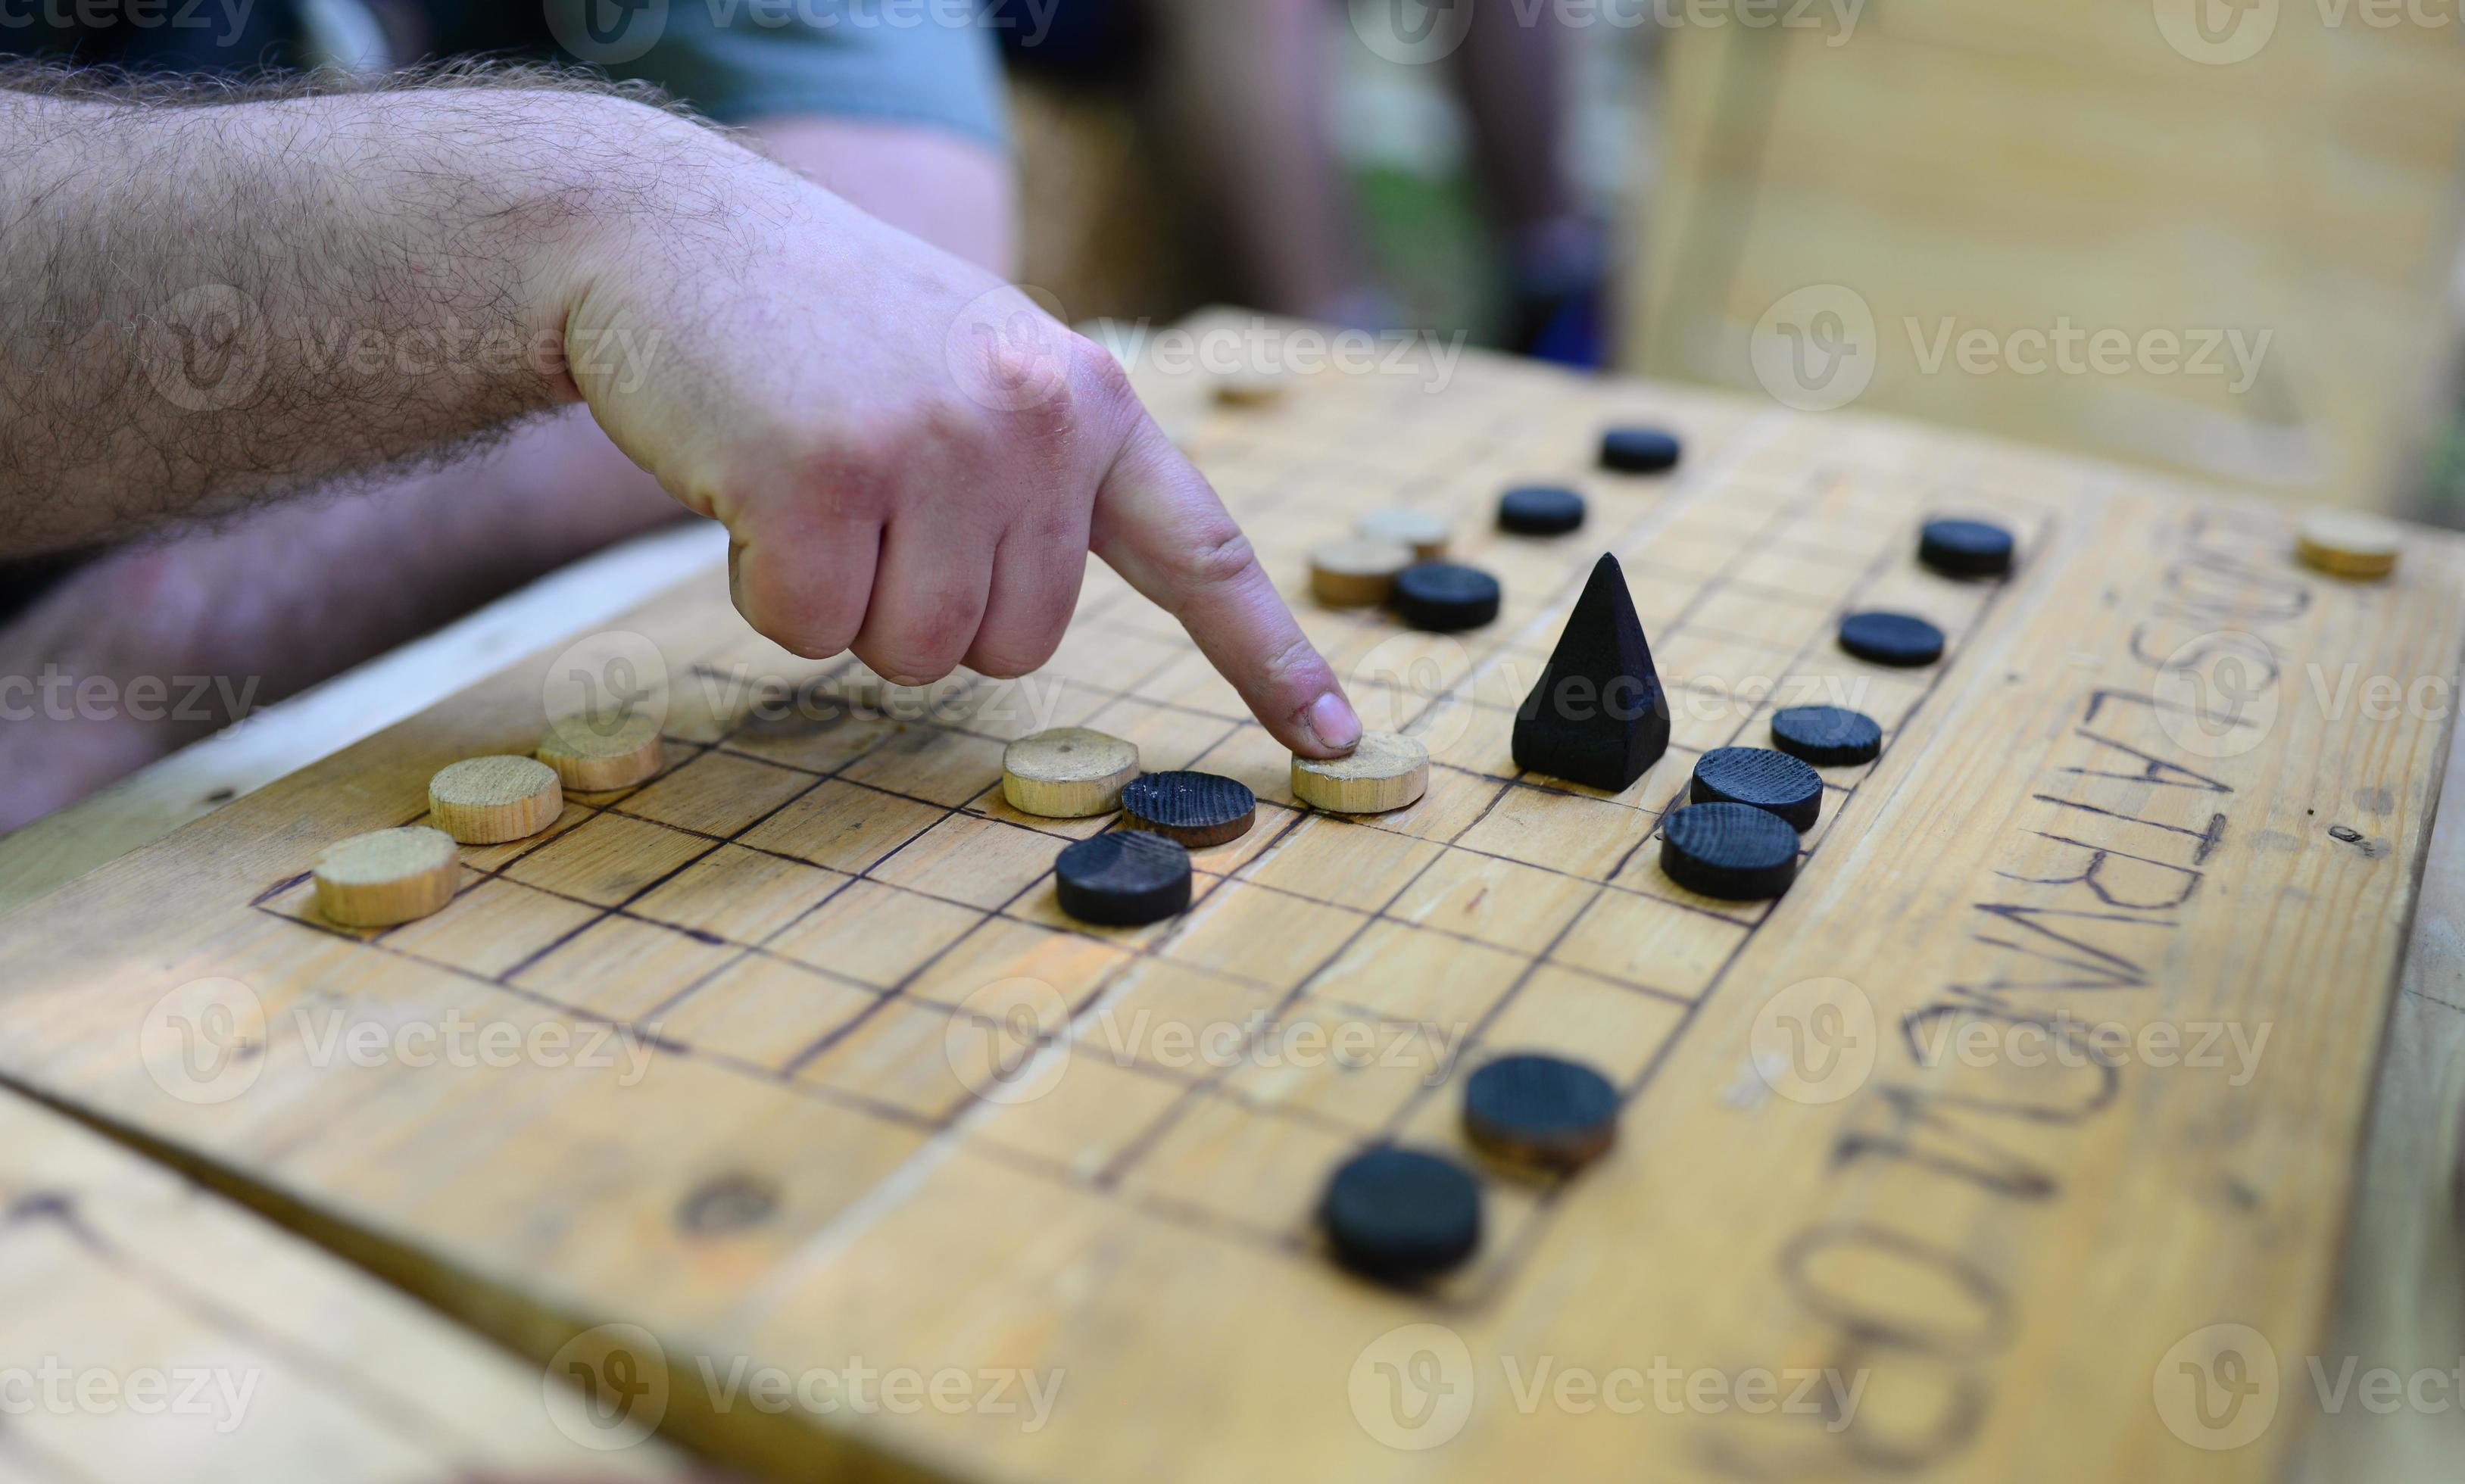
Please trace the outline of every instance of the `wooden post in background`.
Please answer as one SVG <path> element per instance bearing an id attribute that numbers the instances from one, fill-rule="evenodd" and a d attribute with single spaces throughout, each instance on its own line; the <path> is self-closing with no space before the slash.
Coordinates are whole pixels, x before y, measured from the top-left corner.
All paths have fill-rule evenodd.
<path id="1" fill-rule="evenodd" d="M 1625 365 L 1654 376 L 1767 391 L 1752 357 L 1759 321 L 1771 355 L 1814 330 L 1866 336 L 1873 363 L 1857 405 L 2223 479 L 2283 498 L 2406 511 L 2413 506 L 2432 421 L 2453 409 L 2451 285 L 2457 257 L 2460 143 L 2465 143 L 2465 14 L 2453 5 L 2328 0 L 2087 0 L 2062 5 L 1837 2 L 1775 7 L 1764 25 L 1680 23 L 1667 40 L 1663 166 L 1625 323 Z M 2132 348 L 2095 366 L 2088 335 L 2120 330 Z M 2067 328 L 2081 337 L 2066 371 L 2050 341 Z M 1788 295 L 1829 285 L 1773 317 Z"/>

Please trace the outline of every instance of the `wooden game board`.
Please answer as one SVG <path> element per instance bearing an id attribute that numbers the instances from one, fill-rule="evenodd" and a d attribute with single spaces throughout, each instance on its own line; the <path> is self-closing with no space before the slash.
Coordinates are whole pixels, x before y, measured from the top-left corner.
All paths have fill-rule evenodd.
<path id="1" fill-rule="evenodd" d="M 550 837 L 472 852 L 464 894 L 436 919 L 373 935 L 318 922 L 303 874 L 332 837 L 413 821 L 439 764 L 530 744 L 578 656 L 543 654 L 0 921 L 0 1074 L 170 1150 L 211 1179 L 516 1348 L 656 1412 L 675 1438 L 781 1473 L 857 1467 L 973 1478 L 1772 1477 L 1888 1471 L 1942 1477 L 2268 1476 L 2293 1426 L 2229 1451 L 2194 1448 L 2157 1404 L 2196 1331 L 2248 1325 L 2294 1370 L 2321 1330 L 2379 1034 L 2440 784 L 2465 599 L 2458 543 L 2425 532 L 2389 582 L 2351 586 L 2293 565 L 2287 513 L 2081 462 L 1849 415 L 1810 416 L 1470 357 L 1440 390 L 1422 376 L 1310 377 L 1277 407 L 1191 414 L 1189 441 L 1369 714 L 1425 735 L 1438 762 L 1422 804 L 1367 821 L 1296 810 L 1279 752 L 1165 616 L 1096 567 L 1064 649 L 1034 681 L 886 694 L 848 665 L 797 661 L 744 630 L 715 574 L 647 601 L 582 668 L 664 706 L 670 768 L 638 791 L 573 800 Z M 1483 1168 L 1488 1234 L 1473 1265 L 1425 1295 L 1373 1288 L 1327 1263 L 1308 1220 L 1321 1182 L 1347 1152 L 1390 1137 L 1472 1158 L 1454 1123 L 1464 1069 L 1520 1048 L 1578 1054 L 1626 1092 L 1619 1147 L 1563 1185 Z M 1201 897 L 1184 919 L 1133 932 L 1082 929 L 1053 908 L 1052 855 L 1093 829 L 1011 815 L 995 786 L 1007 737 L 1081 723 L 1137 740 L 1149 765 L 1229 772 L 1260 792 L 1254 833 L 1199 858 Z M 1761 681 L 1871 712 L 1888 730 L 1878 764 L 1834 771 L 1799 882 L 1774 906 L 1692 898 L 1658 874 L 1654 829 L 1702 749 L 1766 735 Z M 1620 555 L 1678 713 L 1670 758 L 1616 797 L 1516 776 L 1508 724 L 1592 558 Z M 1444 510 L 1508 595 L 1496 626 L 1449 638 L 1307 607 L 1305 550 L 1392 502 Z M 2065 1011 L 2130 1029 L 2269 1028 L 2256 1067 L 1921 1059 L 1945 1034 L 1997 1034 Z M 850 1365 L 962 1377 L 940 1406 L 772 1410 L 728 1382 L 753 1366 L 801 1377 Z M 1691 1377 L 1834 1370 L 1865 1382 L 1854 1417 L 1657 1403 L 1654 1367 Z M 2010 585 L 1954 585 L 1913 564 L 1918 519 L 1943 508 L 1988 510 L 2021 533 L 2025 565 Z M 1831 643 L 1839 613 L 1867 606 L 1926 613 L 1952 638 L 1943 663 L 1914 675 L 1861 665 Z M 1594 519 L 1579 537 L 1537 543 L 1488 529 L 1498 491 L 1535 478 L 1583 487 Z M 1610 477 L 1591 467 L 1598 429 L 1627 419 L 1680 430 L 1688 459 L 1670 478 Z M 493 1065 L 400 1035 L 455 1023 L 581 1037 Z M 1790 1057 L 1791 1038 L 1872 1066 L 1845 1081 Z M 1043 1426 L 1030 1425 L 1019 1373 L 1058 1387 Z M 798 686 L 828 717 L 774 704 Z"/>

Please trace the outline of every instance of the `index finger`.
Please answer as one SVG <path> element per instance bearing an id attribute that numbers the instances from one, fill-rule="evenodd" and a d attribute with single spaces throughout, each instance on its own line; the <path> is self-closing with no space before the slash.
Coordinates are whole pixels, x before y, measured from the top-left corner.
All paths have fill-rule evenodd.
<path id="1" fill-rule="evenodd" d="M 1307 638 L 1258 563 L 1249 542 L 1207 481 L 1148 418 L 1143 417 L 1099 485 L 1092 532 L 1092 548 L 1128 582 L 1177 618 L 1271 734 L 1299 755 L 1320 758 L 1342 756 L 1359 744 L 1363 726 L 1327 663 Z"/>

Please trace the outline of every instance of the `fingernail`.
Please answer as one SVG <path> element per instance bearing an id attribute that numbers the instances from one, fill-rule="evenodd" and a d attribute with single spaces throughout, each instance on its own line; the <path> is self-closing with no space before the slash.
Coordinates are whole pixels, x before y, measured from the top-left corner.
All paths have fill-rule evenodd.
<path id="1" fill-rule="evenodd" d="M 1330 691 L 1317 698 L 1311 705 L 1304 720 L 1305 726 L 1321 745 L 1335 751 L 1349 751 L 1358 745 L 1363 733 L 1362 723 L 1342 694 Z"/>

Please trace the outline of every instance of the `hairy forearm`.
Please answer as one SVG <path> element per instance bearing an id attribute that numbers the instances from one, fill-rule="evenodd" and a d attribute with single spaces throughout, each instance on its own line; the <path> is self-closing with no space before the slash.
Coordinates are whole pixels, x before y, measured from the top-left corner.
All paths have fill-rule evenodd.
<path id="1" fill-rule="evenodd" d="M 709 212 L 711 162 L 728 147 L 693 125 L 639 103 L 563 88 L 446 86 L 220 104 L 0 92 L 0 551 L 27 551 L 115 536 L 171 516 L 213 513 L 304 486 L 423 458 L 576 395 L 567 357 L 617 360 L 650 347 L 568 343 L 565 317 L 582 265 L 607 258 L 613 228 Z"/>

